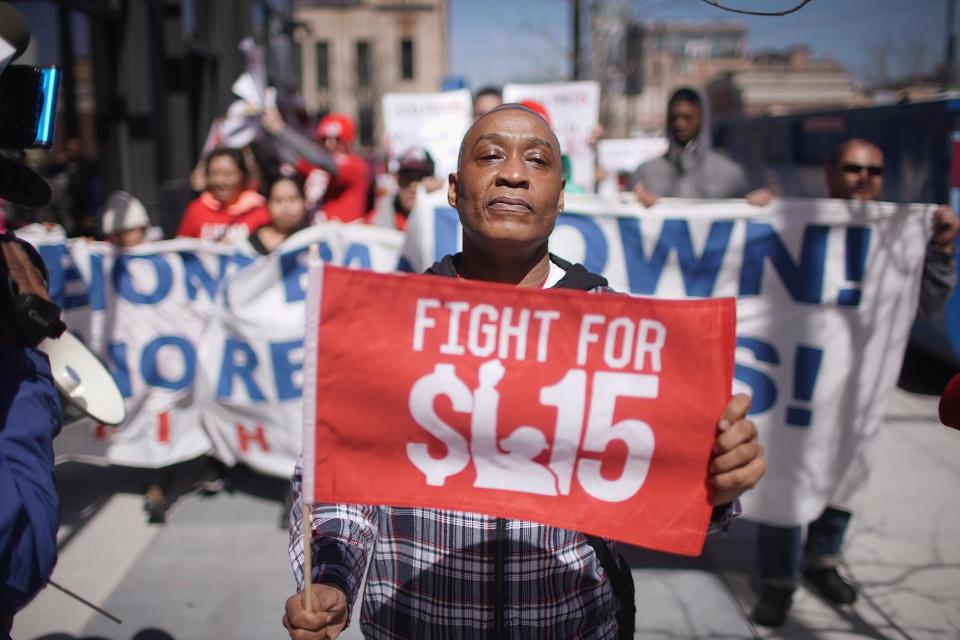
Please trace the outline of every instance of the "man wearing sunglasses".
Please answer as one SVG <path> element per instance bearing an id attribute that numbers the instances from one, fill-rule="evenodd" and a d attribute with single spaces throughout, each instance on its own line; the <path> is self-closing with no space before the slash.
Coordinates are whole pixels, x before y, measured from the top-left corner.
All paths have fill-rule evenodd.
<path id="1" fill-rule="evenodd" d="M 884 160 L 882 150 L 866 140 L 854 138 L 841 144 L 830 155 L 826 168 L 826 178 L 830 198 L 860 200 L 880 200 L 883 188 Z M 925 318 L 940 312 L 956 285 L 956 271 L 954 261 L 955 243 L 960 225 L 957 215 L 949 206 L 941 205 L 933 212 L 933 236 L 928 246 L 924 266 L 918 312 L 918 317 Z"/>
<path id="2" fill-rule="evenodd" d="M 850 605 L 857 599 L 857 588 L 838 573 L 844 536 L 853 513 L 828 504 L 821 515 L 809 525 L 804 544 L 802 527 L 777 527 L 759 524 L 757 538 L 757 558 L 761 584 L 760 598 L 751 616 L 754 622 L 766 626 L 780 626 L 785 622 L 801 570 L 808 583 L 826 600 L 836 605 Z M 851 200 L 880 200 L 883 189 L 884 159 L 882 151 L 872 143 L 861 139 L 851 139 L 838 146 L 829 156 L 826 167 L 826 179 L 830 197 Z M 923 320 L 939 312 L 954 289 L 957 275 L 954 261 L 955 243 L 960 223 L 956 214 L 949 206 L 941 205 L 935 211 L 933 219 L 933 236 L 927 248 L 923 271 L 917 316 Z"/>

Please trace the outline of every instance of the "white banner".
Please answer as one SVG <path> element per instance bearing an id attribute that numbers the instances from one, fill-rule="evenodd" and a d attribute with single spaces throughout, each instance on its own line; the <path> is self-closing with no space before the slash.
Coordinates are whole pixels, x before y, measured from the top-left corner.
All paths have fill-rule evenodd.
<path id="1" fill-rule="evenodd" d="M 395 230 L 372 226 L 331 222 L 305 229 L 289 240 L 280 251 L 263 258 L 225 282 L 220 307 L 209 323 L 201 339 L 200 358 L 206 364 L 199 373 L 198 392 L 206 425 L 218 457 L 231 464 L 239 460 L 262 472 L 283 477 L 291 474 L 302 444 L 302 406 L 301 399 L 307 258 L 309 246 L 317 242 L 321 260 L 331 264 L 386 272 L 395 270 L 403 234 Z"/>
<path id="2" fill-rule="evenodd" d="M 588 145 L 592 132 L 599 122 L 599 84 L 591 81 L 543 84 L 508 84 L 503 87 L 504 102 L 521 102 L 525 100 L 533 100 L 542 104 L 548 112 L 552 127 L 560 142 L 562 153 L 568 156 L 572 164 L 572 182 L 587 192 L 592 192 L 595 180 L 594 167 L 594 150 Z"/>
<path id="3" fill-rule="evenodd" d="M 249 247 L 231 247 L 188 238 L 145 244 L 121 253 L 108 244 L 64 239 L 61 232 L 46 233 L 38 226 L 17 234 L 38 246 L 49 270 L 51 297 L 64 308 L 68 327 L 85 341 L 111 371 L 125 400 L 127 420 L 117 428 L 87 422 L 67 429 L 54 441 L 58 459 L 153 468 L 174 464 L 214 450 L 227 463 L 242 461 L 263 472 L 288 477 L 299 452 L 300 420 L 298 368 L 303 332 L 304 261 L 308 245 L 317 243 L 322 258 L 334 264 L 389 271 L 395 268 L 402 235 L 391 230 L 332 222 L 313 226 L 293 236 L 275 253 L 259 260 Z M 261 353 L 261 367 L 247 355 Z"/>
<path id="4" fill-rule="evenodd" d="M 438 93 L 398 94 L 384 94 L 382 103 L 385 133 L 389 141 L 393 156 L 398 156 L 413 146 L 425 147 L 433 157 L 435 164 L 435 175 L 445 180 L 449 173 L 455 171 L 460 142 L 472 122 L 472 99 L 469 91 L 465 89 Z"/>
<path id="5" fill-rule="evenodd" d="M 735 389 L 753 396 L 753 414 L 767 452 L 769 471 L 758 487 L 743 498 L 745 514 L 763 522 L 789 527 L 813 521 L 827 504 L 852 510 L 868 475 L 871 447 L 899 371 L 911 321 L 915 314 L 923 256 L 929 236 L 931 206 L 827 200 L 780 200 L 763 210 L 741 201 L 690 201 L 667 199 L 647 210 L 632 201 L 569 194 L 550 244 L 552 252 L 606 276 L 613 288 L 634 294 L 669 298 L 735 296 L 738 300 L 738 333 Z M 414 211 L 403 251 L 405 268 L 420 272 L 442 255 L 459 250 L 460 234 L 457 214 L 440 198 Z"/>
<path id="6" fill-rule="evenodd" d="M 734 388 L 753 395 L 753 414 L 768 454 L 769 474 L 744 499 L 745 513 L 764 522 L 788 527 L 815 519 L 826 504 L 853 509 L 869 472 L 870 450 L 898 372 L 916 304 L 932 206 L 826 200 L 780 200 L 764 210 L 738 201 L 687 201 L 666 199 L 649 210 L 627 200 L 570 195 L 551 241 L 552 252 L 606 276 L 615 289 L 635 294 L 670 298 L 732 296 L 738 298 L 738 335 Z M 240 460 L 266 473 L 287 476 L 300 450 L 300 401 L 306 247 L 318 242 L 322 259 L 334 264 L 391 271 L 403 241 L 403 268 L 419 272 L 444 255 L 459 250 L 459 219 L 440 193 L 418 202 L 406 234 L 381 228 L 327 223 L 303 230 L 271 256 L 254 259 L 238 251 L 189 239 L 157 243 L 116 255 L 107 245 L 34 237 L 49 268 L 52 295 L 66 310 L 68 324 L 108 362 L 126 398 L 130 421 L 118 430 L 75 427 L 56 440 L 57 450 L 137 466 L 161 466 L 205 452 L 211 446 L 226 462 Z M 76 430 L 87 437 L 78 445 Z"/>
<path id="7" fill-rule="evenodd" d="M 643 162 L 662 156 L 667 151 L 668 145 L 667 139 L 663 137 L 653 137 L 647 138 L 636 137 L 623 139 L 600 139 L 597 144 L 597 162 L 599 167 L 603 169 L 606 174 L 597 191 L 603 195 L 612 196 L 619 190 L 619 175 L 623 173 L 632 174 Z"/>

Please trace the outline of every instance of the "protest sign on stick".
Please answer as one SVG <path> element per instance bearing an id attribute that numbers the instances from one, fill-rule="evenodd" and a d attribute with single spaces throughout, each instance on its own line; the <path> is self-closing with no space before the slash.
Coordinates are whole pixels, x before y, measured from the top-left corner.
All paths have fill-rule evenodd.
<path id="1" fill-rule="evenodd" d="M 472 103 L 469 91 L 463 90 L 434 93 L 402 94 L 384 94 L 382 101 L 384 128 L 393 155 L 398 156 L 412 147 L 424 147 L 430 152 L 435 163 L 435 175 L 445 180 L 448 174 L 456 170 L 457 155 L 460 143 L 470 124 Z"/>
<path id="2" fill-rule="evenodd" d="M 647 138 L 636 137 L 624 139 L 602 139 L 597 142 L 597 163 L 604 171 L 605 175 L 598 192 L 609 195 L 622 189 L 619 179 L 621 174 L 631 174 L 643 163 L 661 156 L 667 151 L 668 145 L 667 139 L 663 137 L 651 137 Z"/>
<path id="3" fill-rule="evenodd" d="M 535 521 L 689 556 L 700 552 L 712 509 L 706 474 L 718 418 L 731 395 L 736 305 L 731 299 L 666 301 L 556 289 L 542 291 L 438 277 L 377 274 L 316 265 L 311 270 L 304 391 L 305 411 L 304 490 L 314 503 L 345 502 L 454 509 Z"/>
<path id="4" fill-rule="evenodd" d="M 589 143 L 592 131 L 599 124 L 599 83 L 592 81 L 540 84 L 506 84 L 503 89 L 504 102 L 519 102 L 531 100 L 541 103 L 548 112 L 552 128 L 558 137 L 563 155 L 569 156 L 572 166 L 572 182 L 586 192 L 594 192 L 594 152 Z"/>

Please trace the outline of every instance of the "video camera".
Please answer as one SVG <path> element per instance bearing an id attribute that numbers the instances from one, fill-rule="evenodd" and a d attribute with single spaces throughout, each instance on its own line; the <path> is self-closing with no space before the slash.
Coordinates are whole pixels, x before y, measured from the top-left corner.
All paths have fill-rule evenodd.
<path id="1" fill-rule="evenodd" d="M 8 232 L 0 234 L 0 327 L 21 346 L 37 348 L 48 356 L 54 381 L 61 398 L 64 426 L 92 420 L 113 426 L 124 421 L 126 411 L 121 393 L 108 370 L 80 340 L 69 332 L 61 319 L 61 309 L 44 296 L 35 294 L 37 287 L 24 273 L 32 267 L 40 273 L 45 289 L 48 285 L 48 274 L 40 254 L 32 245 Z M 29 44 L 29 29 L 23 17 L 7 3 L 0 1 L 0 149 L 49 148 L 53 140 L 59 70 L 55 67 L 8 66 L 9 62 L 21 54 Z M 0 198 L 31 207 L 44 206 L 51 198 L 50 188 L 44 179 L 19 162 L 0 155 Z"/>
<path id="2" fill-rule="evenodd" d="M 0 1 L 0 149 L 51 148 L 53 140 L 57 98 L 60 81 L 60 71 L 56 66 L 40 67 L 25 65 L 7 66 L 27 49 L 30 38 L 29 29 L 23 17 L 9 4 Z"/>
<path id="3" fill-rule="evenodd" d="M 57 67 L 39 67 L 8 64 L 26 50 L 30 39 L 29 29 L 23 17 L 9 4 L 0 1 L 0 150 L 21 150 L 25 148 L 50 148 L 53 140 L 60 72 Z M 52 303 L 32 293 L 20 291 L 11 272 L 15 265 L 8 264 L 4 251 L 0 251 L 0 311 L 11 323 L 21 343 L 34 346 L 47 337 L 54 338 L 61 335 L 65 327 L 60 318 L 60 309 Z M 28 206 L 42 206 L 50 200 L 50 189 L 44 180 L 18 161 L 0 155 L 0 198 Z M 38 251 L 26 242 L 5 234 L 1 241 L 7 243 L 18 243 L 46 281 L 46 271 Z"/>
<path id="4" fill-rule="evenodd" d="M 0 1 L 0 199 L 28 207 L 42 207 L 49 202 L 51 195 L 49 184 L 19 161 L 24 148 L 49 148 L 53 144 L 60 71 L 57 67 L 41 67 L 8 64 L 26 51 L 30 41 L 30 32 L 25 20 L 10 4 Z"/>

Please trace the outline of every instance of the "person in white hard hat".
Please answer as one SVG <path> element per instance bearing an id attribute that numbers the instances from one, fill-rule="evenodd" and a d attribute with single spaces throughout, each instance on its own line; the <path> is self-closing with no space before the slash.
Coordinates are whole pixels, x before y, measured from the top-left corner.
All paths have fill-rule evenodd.
<path id="1" fill-rule="evenodd" d="M 110 194 L 100 221 L 100 230 L 103 238 L 118 248 L 127 248 L 135 246 L 145 241 L 163 239 L 155 236 L 159 234 L 159 230 L 152 228 L 149 216 L 143 204 L 135 196 L 123 191 L 117 191 Z"/>
<path id="2" fill-rule="evenodd" d="M 105 209 L 101 215 L 99 227 L 102 238 L 121 250 L 134 247 L 144 242 L 162 239 L 162 232 L 157 228 L 151 226 L 150 218 L 142 202 L 134 196 L 124 191 L 115 191 L 108 197 Z M 172 470 L 168 468 L 148 469 L 145 482 L 144 507 L 150 523 L 164 523 L 169 505 L 167 488 L 172 481 Z"/>

